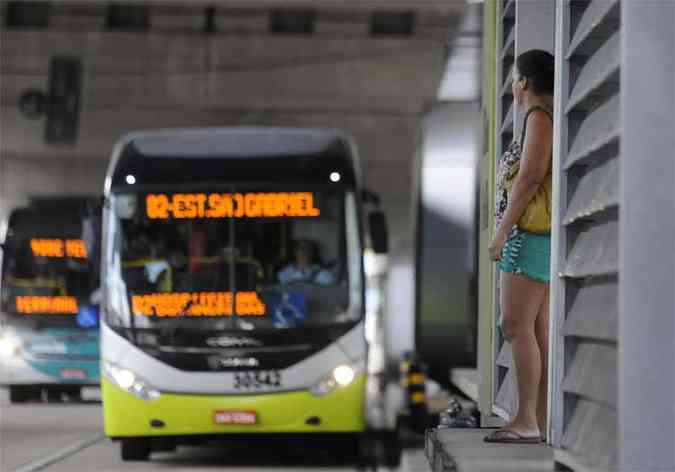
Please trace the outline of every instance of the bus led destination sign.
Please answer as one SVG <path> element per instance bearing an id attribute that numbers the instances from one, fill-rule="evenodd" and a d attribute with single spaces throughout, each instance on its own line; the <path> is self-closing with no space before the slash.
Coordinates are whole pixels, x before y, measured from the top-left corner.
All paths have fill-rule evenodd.
<path id="1" fill-rule="evenodd" d="M 41 257 L 62 258 L 66 257 L 75 258 L 87 258 L 87 253 L 84 241 L 80 239 L 44 239 L 34 238 L 30 240 L 30 245 L 33 255 L 37 257 Z"/>
<path id="2" fill-rule="evenodd" d="M 154 219 L 238 218 L 313 217 L 320 217 L 320 211 L 315 205 L 314 193 L 308 192 L 278 192 L 276 193 L 187 193 L 163 194 L 147 194 L 146 199 L 146 213 L 149 218 Z"/>
<path id="3" fill-rule="evenodd" d="M 77 314 L 78 310 L 77 301 L 75 297 L 67 296 L 17 296 L 15 300 L 17 312 L 26 315 L 37 313 L 43 314 Z"/>
<path id="4" fill-rule="evenodd" d="M 180 293 L 160 293 L 132 296 L 132 312 L 137 316 L 175 317 L 180 316 L 198 317 L 205 316 L 232 316 L 232 292 L 206 292 L 192 293 L 182 292 Z M 235 302 L 236 316 L 263 316 L 266 312 L 266 306 L 259 298 L 256 292 L 248 292 L 242 291 L 236 293 Z M 183 313 L 185 306 L 190 307 Z"/>

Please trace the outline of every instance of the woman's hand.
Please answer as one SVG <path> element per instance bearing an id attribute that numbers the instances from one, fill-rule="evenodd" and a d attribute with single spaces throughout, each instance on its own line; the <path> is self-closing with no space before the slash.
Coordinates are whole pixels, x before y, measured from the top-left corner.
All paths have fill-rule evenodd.
<path id="1" fill-rule="evenodd" d="M 496 261 L 500 261 L 502 252 L 507 240 L 508 235 L 503 233 L 502 231 L 498 231 L 494 238 L 490 244 L 488 249 L 491 260 Z"/>

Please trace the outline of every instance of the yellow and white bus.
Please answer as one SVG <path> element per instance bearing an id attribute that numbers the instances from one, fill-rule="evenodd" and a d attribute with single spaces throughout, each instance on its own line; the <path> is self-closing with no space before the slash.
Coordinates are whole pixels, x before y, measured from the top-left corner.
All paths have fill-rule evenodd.
<path id="1" fill-rule="evenodd" d="M 214 128 L 168 130 L 134 133 L 122 138 L 114 149 L 105 184 L 101 274 L 103 290 L 101 329 L 102 392 L 106 435 L 120 441 L 123 460 L 147 460 L 152 451 L 222 435 L 321 435 L 353 433 L 368 452 L 378 451 L 382 461 L 394 466 L 401 459 L 395 412 L 387 401 L 382 342 L 383 291 L 373 263 L 367 278 L 363 258 L 381 259 L 386 250 L 386 228 L 374 194 L 362 190 L 358 161 L 351 138 L 331 130 L 268 128 Z M 369 228 L 370 249 L 364 251 L 364 227 Z M 364 220 L 365 206 L 373 206 Z"/>

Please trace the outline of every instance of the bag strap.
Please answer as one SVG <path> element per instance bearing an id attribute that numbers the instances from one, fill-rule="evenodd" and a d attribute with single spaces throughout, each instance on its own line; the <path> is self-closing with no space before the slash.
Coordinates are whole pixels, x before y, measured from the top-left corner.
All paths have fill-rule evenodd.
<path id="1" fill-rule="evenodd" d="M 549 118 L 553 123 L 553 118 L 550 111 L 545 108 L 541 106 L 535 105 L 528 109 L 523 119 L 523 123 L 521 133 L 520 143 L 521 147 L 524 146 L 524 141 L 526 133 L 527 120 L 532 112 L 539 110 L 545 112 Z"/>

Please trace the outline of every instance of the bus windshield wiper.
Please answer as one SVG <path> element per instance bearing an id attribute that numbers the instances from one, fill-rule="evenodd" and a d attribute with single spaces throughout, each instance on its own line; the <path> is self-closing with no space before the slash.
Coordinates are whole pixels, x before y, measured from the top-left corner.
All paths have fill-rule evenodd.
<path id="1" fill-rule="evenodd" d="M 174 340 L 174 339 L 180 325 L 188 311 L 193 304 L 193 299 L 189 299 L 180 311 L 175 321 L 167 326 L 166 330 L 161 333 L 163 337 L 168 335 L 172 345 Z"/>

